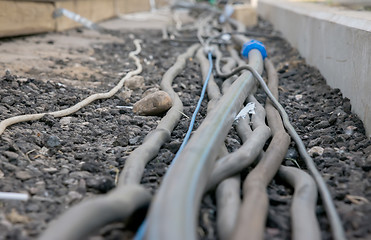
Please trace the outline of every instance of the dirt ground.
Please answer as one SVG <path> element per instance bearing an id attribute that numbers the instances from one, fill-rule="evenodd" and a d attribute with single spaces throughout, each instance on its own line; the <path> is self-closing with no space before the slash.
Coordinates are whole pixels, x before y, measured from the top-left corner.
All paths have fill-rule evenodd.
<path id="1" fill-rule="evenodd" d="M 141 144 L 145 136 L 155 128 L 161 116 L 139 116 L 117 106 L 130 106 L 140 99 L 142 94 L 150 88 L 158 88 L 163 74 L 174 63 L 177 56 L 185 51 L 189 45 L 162 41 L 161 30 L 121 30 L 113 36 L 80 28 L 61 33 L 53 33 L 0 40 L 0 121 L 15 115 L 65 109 L 91 94 L 110 90 L 124 74 L 135 67 L 133 61 L 128 59 L 128 53 L 134 49 L 133 38 L 143 39 L 142 51 L 139 55 L 144 68 L 142 75 L 145 79 L 145 86 L 135 90 L 123 89 L 112 98 L 95 102 L 68 117 L 56 118 L 47 115 L 39 121 L 16 124 L 5 131 L 0 137 L 0 191 L 30 193 L 31 199 L 26 202 L 0 201 L 0 239 L 35 239 L 46 228 L 47 224 L 73 205 L 92 196 L 106 193 L 115 186 L 115 180 L 131 151 Z M 268 54 L 280 74 L 280 99 L 308 150 L 316 146 L 320 150 L 313 154 L 315 162 L 329 187 L 349 239 L 371 239 L 371 142 L 366 137 L 362 122 L 352 113 L 349 99 L 343 98 L 339 89 L 331 89 L 317 70 L 309 66 L 289 44 L 280 38 L 257 37 L 266 44 Z M 265 239 L 290 239 L 290 227 L 289 209 L 291 201 L 292 189 L 275 178 L 268 188 L 270 207 L 265 235 Z M 189 119 L 184 117 L 171 135 L 171 140 L 162 147 L 158 156 L 149 163 L 143 176 L 142 184 L 155 193 L 167 168 L 179 147 L 188 127 Z M 175 80 L 173 86 L 183 102 L 185 115 L 191 116 L 201 91 L 201 73 L 196 60 L 190 59 L 185 70 Z M 215 194 L 211 193 L 204 198 L 200 212 L 199 239 L 217 239 Z M 131 238 L 132 234 L 123 224 L 114 224 L 98 231 L 92 239 L 116 239 Z M 328 223 L 320 199 L 316 210 L 324 239 L 331 239 Z M 284 164 L 293 167 L 295 159 L 302 168 L 306 169 L 292 142 Z M 249 30 L 267 35 L 279 36 L 268 23 L 260 20 L 258 26 Z M 241 146 L 240 141 L 233 128 L 225 141 L 230 152 Z M 206 113 L 205 100 L 195 126 L 199 125 Z M 265 95 L 258 92 L 257 99 L 264 104 Z"/>

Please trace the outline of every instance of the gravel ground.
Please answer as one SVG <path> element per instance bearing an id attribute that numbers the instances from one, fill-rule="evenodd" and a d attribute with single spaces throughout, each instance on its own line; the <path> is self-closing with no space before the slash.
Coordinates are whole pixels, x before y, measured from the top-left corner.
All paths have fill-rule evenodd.
<path id="1" fill-rule="evenodd" d="M 50 222 L 71 206 L 94 195 L 103 194 L 114 188 L 117 175 L 131 151 L 141 144 L 147 133 L 155 128 L 161 116 L 139 116 L 116 106 L 132 106 L 147 89 L 159 87 L 162 75 L 174 63 L 177 56 L 187 48 L 186 44 L 161 42 L 161 31 L 122 31 L 118 36 L 122 41 L 93 43 L 80 49 L 94 57 L 79 64 L 88 69 L 97 69 L 104 74 L 89 74 L 85 80 L 89 82 L 84 87 L 58 83 L 52 73 L 48 75 L 50 81 L 41 80 L 42 76 L 37 72 L 12 72 L 12 65 L 7 65 L 8 73 L 3 68 L 0 83 L 0 120 L 16 115 L 64 109 L 95 92 L 105 92 L 114 86 L 119 79 L 118 73 L 124 73 L 134 68 L 133 62 L 127 59 L 128 53 L 134 49 L 133 38 L 144 39 L 140 56 L 144 69 L 142 74 L 146 85 L 135 90 L 124 89 L 110 99 L 97 101 L 68 117 L 58 119 L 48 115 L 37 121 L 17 124 L 9 128 L 0 137 L 0 191 L 27 192 L 33 197 L 28 202 L 0 201 L 0 239 L 35 239 Z M 370 239 L 371 193 L 371 142 L 366 137 L 362 122 L 352 113 L 349 99 L 343 98 L 339 89 L 331 89 L 317 70 L 305 64 L 305 60 L 285 41 L 279 38 L 266 38 L 260 38 L 266 45 L 268 52 L 279 73 L 280 83 L 280 99 L 299 134 L 310 151 L 332 194 L 349 239 Z M 275 178 L 268 188 L 271 207 L 267 222 L 266 239 L 290 239 L 290 226 L 289 211 L 292 189 Z M 184 116 L 171 135 L 171 140 L 163 146 L 158 156 L 147 165 L 142 182 L 154 194 L 170 162 L 180 145 L 190 121 Z M 185 115 L 191 116 L 201 91 L 201 81 L 200 70 L 196 62 L 190 59 L 185 70 L 175 80 L 173 85 L 183 101 Z M 216 239 L 215 219 L 216 215 L 215 194 L 211 193 L 204 198 L 200 212 L 199 235 L 201 239 Z M 121 224 L 114 224 L 97 232 L 95 239 L 116 239 L 129 238 L 133 235 Z M 324 210 L 319 199 L 317 210 L 323 239 L 331 239 Z M 55 69 L 73 68 L 77 60 L 53 57 Z M 301 168 L 305 168 L 292 143 L 284 164 L 292 166 L 295 159 Z M 267 22 L 260 20 L 258 26 L 249 30 L 271 35 L 278 35 Z M 240 140 L 232 129 L 226 140 L 227 148 L 232 151 L 240 146 Z M 79 29 L 57 34 L 64 37 L 71 35 L 84 35 L 87 31 Z M 195 126 L 199 125 L 206 112 L 205 100 Z M 258 92 L 257 97 L 263 104 L 265 95 Z M 9 40 L 0 40 L 1 45 Z"/>

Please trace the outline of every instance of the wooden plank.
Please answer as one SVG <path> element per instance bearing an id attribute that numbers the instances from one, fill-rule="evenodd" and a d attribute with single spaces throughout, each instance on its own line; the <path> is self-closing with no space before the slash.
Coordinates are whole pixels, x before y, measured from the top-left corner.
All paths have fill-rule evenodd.
<path id="1" fill-rule="evenodd" d="M 94 22 L 98 22 L 104 20 L 115 17 L 119 13 L 128 13 L 150 11 L 150 0 L 0 0 L 0 37 L 22 35 L 45 32 L 52 31 L 61 31 L 79 26 L 79 24 L 63 16 L 56 19 L 52 17 L 54 11 L 58 8 L 64 8 L 80 15 Z M 164 5 L 170 0 L 158 0 L 158 5 Z"/>
<path id="2" fill-rule="evenodd" d="M 55 26 L 52 16 L 54 9 L 53 3 L 35 3 L 31 2 L 11 1 L 0 1 L 0 37 L 22 35 L 45 32 L 52 31 L 54 30 Z"/>
<path id="3" fill-rule="evenodd" d="M 65 8 L 93 21 L 94 22 L 111 18 L 116 16 L 115 7 L 115 0 L 37 0 L 30 1 L 26 0 L 22 1 L 18 0 L 0 0 L 0 37 L 23 35 L 53 31 L 60 31 L 72 28 L 81 25 L 63 16 L 54 20 L 52 16 L 55 9 L 60 7 Z"/>

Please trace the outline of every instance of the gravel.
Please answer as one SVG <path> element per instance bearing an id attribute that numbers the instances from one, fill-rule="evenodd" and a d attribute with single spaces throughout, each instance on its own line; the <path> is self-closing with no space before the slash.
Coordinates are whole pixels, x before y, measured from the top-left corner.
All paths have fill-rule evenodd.
<path id="1" fill-rule="evenodd" d="M 155 128 L 162 116 L 137 116 L 130 109 L 120 108 L 116 106 L 131 106 L 140 99 L 145 91 L 154 88 L 158 89 L 162 74 L 175 62 L 176 57 L 187 48 L 185 44 L 161 42 L 161 31 L 150 30 L 119 33 L 122 43 L 95 43 L 82 50 L 94 52 L 93 56 L 100 61 L 86 60 L 83 65 L 92 69 L 98 68 L 105 72 L 102 78 L 91 76 L 89 81 L 102 83 L 83 88 L 51 81 L 41 81 L 39 74 L 5 71 L 0 79 L 0 120 L 16 115 L 65 109 L 93 93 L 108 91 L 118 80 L 117 73 L 134 68 L 134 63 L 127 59 L 128 53 L 135 48 L 131 40 L 135 37 L 143 39 L 143 50 L 139 55 L 144 65 L 143 77 L 145 82 L 138 87 L 123 90 L 110 99 L 97 101 L 70 116 L 57 119 L 49 115 L 44 116 L 41 120 L 17 124 L 7 129 L 0 137 L 0 191 L 29 193 L 32 197 L 28 202 L 0 201 L 0 239 L 36 239 L 50 221 L 56 218 L 68 208 L 87 198 L 105 193 L 114 188 L 118 171 L 124 167 L 127 156 L 140 144 L 148 133 Z M 268 54 L 278 70 L 280 82 L 280 101 L 285 108 L 299 134 L 302 138 L 330 189 L 349 239 L 371 239 L 370 217 L 371 213 L 371 142 L 367 138 L 361 121 L 351 110 L 349 99 L 343 97 L 340 89 L 330 89 L 317 69 L 307 65 L 294 48 L 281 38 L 257 38 L 266 44 Z M 290 239 L 290 228 L 289 209 L 291 201 L 292 189 L 275 178 L 268 188 L 270 206 L 265 235 L 266 239 Z M 159 155 L 148 164 L 141 183 L 154 194 L 181 143 L 189 123 L 189 118 L 183 117 L 168 141 L 161 149 Z M 184 103 L 184 115 L 191 116 L 201 91 L 201 75 L 197 63 L 191 59 L 187 64 L 187 68 L 174 80 L 174 87 Z M 216 210 L 214 192 L 204 197 L 199 217 L 199 235 L 201 239 L 215 239 L 217 232 L 215 228 Z M 115 239 L 132 236 L 131 230 L 126 229 L 123 224 L 114 224 L 95 234 L 106 239 Z M 323 239 L 331 239 L 328 223 L 320 199 L 317 206 L 317 215 L 321 227 Z M 284 161 L 284 165 L 305 167 L 292 143 Z M 241 142 L 232 128 L 225 143 L 230 151 L 237 149 Z M 258 26 L 248 30 L 279 36 L 268 23 L 260 20 Z M 206 112 L 206 102 L 204 101 L 195 125 L 196 129 Z M 62 57 L 53 61 L 62 69 L 70 63 Z M 83 35 L 84 31 L 70 30 L 59 35 L 64 36 L 72 32 Z M 256 98 L 263 104 L 265 95 L 259 91 Z M 248 169 L 241 176 L 247 176 Z"/>

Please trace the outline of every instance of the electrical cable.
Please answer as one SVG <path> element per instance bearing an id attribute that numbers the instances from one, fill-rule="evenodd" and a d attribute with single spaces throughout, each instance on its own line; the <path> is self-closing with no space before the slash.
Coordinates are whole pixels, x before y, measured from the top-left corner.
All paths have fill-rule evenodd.
<path id="1" fill-rule="evenodd" d="M 206 117 L 176 160 L 175 163 L 167 173 L 151 205 L 148 217 L 148 226 L 144 234 L 144 238 L 153 239 L 196 239 L 196 218 L 199 205 L 207 183 L 208 176 L 211 172 L 220 148 L 233 122 L 234 117 L 241 108 L 244 101 L 251 92 L 255 84 L 253 77 L 248 71 L 239 77 L 226 93 L 222 96 L 218 102 L 218 107 L 213 109 Z M 250 62 L 259 72 L 262 71 L 262 57 L 259 51 L 252 50 L 249 55 Z M 177 199 L 169 199 L 170 195 Z"/>
<path id="2" fill-rule="evenodd" d="M 170 139 L 171 133 L 180 120 L 183 109 L 183 105 L 177 93 L 172 89 L 172 83 L 176 76 L 181 73 L 186 65 L 187 60 L 194 55 L 194 52 L 201 46 L 198 44 L 194 44 L 188 48 L 186 52 L 178 56 L 177 60 L 173 66 L 167 70 L 162 79 L 161 84 L 161 88 L 169 94 L 172 100 L 173 105 L 167 112 L 158 124 L 155 130 L 151 131 L 145 138 L 142 145 L 135 149 L 126 160 L 125 165 L 119 179 L 119 185 L 139 184 L 143 174 L 146 164 L 152 159 L 157 156 L 160 149 L 165 142 Z"/>
<path id="3" fill-rule="evenodd" d="M 343 229 L 342 224 L 331 197 L 331 195 L 327 187 L 325 182 L 316 167 L 313 160 L 307 152 L 304 144 L 292 125 L 287 114 L 282 106 L 272 94 L 264 80 L 256 70 L 248 65 L 238 67 L 230 73 L 218 75 L 223 78 L 227 78 L 233 75 L 238 73 L 243 70 L 249 70 L 258 81 L 261 86 L 280 114 L 283 121 L 285 127 L 288 132 L 297 145 L 298 150 L 300 155 L 303 159 L 305 163 L 316 182 L 318 186 L 319 191 L 330 222 L 332 232 L 334 239 L 339 240 L 345 240 L 345 234 Z M 273 66 L 268 59 L 265 63 L 270 67 L 266 67 L 272 71 Z"/>
<path id="4" fill-rule="evenodd" d="M 212 54 L 211 52 L 208 52 L 208 58 L 210 66 L 209 69 L 208 74 L 203 85 L 202 91 L 196 107 L 192 115 L 190 124 L 189 125 L 185 138 L 184 138 L 182 143 L 177 152 L 171 163 L 170 168 L 172 167 L 178 158 L 181 152 L 182 152 L 188 141 L 192 132 L 197 115 L 201 106 L 201 104 L 204 98 L 208 83 L 210 79 L 212 72 L 213 67 Z M 147 224 L 147 220 L 144 220 L 137 232 L 134 239 L 137 240 L 142 240 L 144 236 L 146 229 Z"/>
<path id="5" fill-rule="evenodd" d="M 209 71 L 204 83 L 200 97 L 194 112 L 193 112 L 190 124 L 185 137 L 173 160 L 172 163 L 172 164 L 175 162 L 179 155 L 182 151 L 187 143 L 189 139 L 194 126 L 195 121 L 205 94 L 207 87 L 209 81 L 211 76 L 213 67 L 212 54 L 211 52 L 208 52 L 208 58 L 210 65 Z"/>
<path id="6" fill-rule="evenodd" d="M 234 231 L 236 225 L 238 214 L 240 210 L 241 201 L 240 196 L 240 191 L 241 181 L 239 172 L 248 166 L 248 163 L 241 167 L 241 162 L 246 162 L 246 158 L 249 158 L 254 151 L 258 153 L 262 151 L 264 144 L 270 135 L 270 130 L 265 124 L 265 110 L 257 100 L 251 94 L 248 99 L 249 102 L 254 102 L 256 106 L 255 111 L 251 118 L 248 115 L 244 118 L 239 119 L 237 122 L 236 129 L 244 145 L 242 146 L 236 151 L 228 155 L 229 156 L 228 163 L 234 163 L 232 168 L 237 165 L 239 168 L 235 175 L 229 173 L 229 178 L 224 177 L 219 179 L 225 179 L 216 187 L 217 222 L 217 226 L 218 238 L 222 240 L 230 239 Z M 246 149 L 244 146 L 253 142 L 263 137 L 264 141 L 260 147 L 256 146 L 251 149 Z M 258 131 L 262 128 L 267 128 L 269 133 L 267 137 L 264 137 L 264 132 Z M 214 182 L 215 177 L 219 177 L 221 175 L 211 174 L 209 182 Z M 231 166 L 226 166 L 223 170 L 222 174 L 227 171 L 230 171 Z M 218 159 L 215 165 L 213 173 L 215 173 L 217 166 L 222 159 Z M 235 152 L 240 152 L 237 157 Z M 254 131 L 251 129 L 251 125 L 253 126 Z"/>
<path id="7" fill-rule="evenodd" d="M 139 183 L 143 173 L 146 163 L 156 156 L 162 144 L 170 138 L 171 132 L 179 121 L 183 107 L 181 100 L 172 87 L 172 82 L 177 75 L 184 69 L 187 59 L 193 56 L 195 51 L 201 46 L 198 43 L 188 48 L 186 52 L 178 56 L 174 65 L 166 71 L 161 82 L 161 88 L 171 96 L 173 104 L 172 108 L 168 110 L 166 116 L 162 118 L 155 130 L 154 130 L 147 135 L 142 145 L 135 149 L 126 160 L 125 166 L 123 171 L 120 175 L 118 186 L 106 195 L 86 201 L 81 202 L 63 214 L 47 228 L 43 236 L 47 239 L 53 239 L 53 234 L 60 231 L 68 233 L 68 236 L 79 236 L 64 239 L 83 239 L 91 233 L 92 229 L 96 229 L 118 219 L 122 220 L 128 217 L 139 207 L 148 205 L 150 201 L 150 197 L 144 197 L 142 193 L 129 190 L 135 188 L 140 188 Z M 75 224 L 78 219 L 85 224 Z M 57 234 L 63 238 L 67 234 Z M 85 219 L 94 219 L 89 222 Z"/>
<path id="8" fill-rule="evenodd" d="M 218 202 L 217 206 L 219 224 L 218 231 L 220 237 L 224 232 L 224 236 L 231 235 L 228 233 L 233 231 L 235 221 L 237 217 L 239 209 L 240 195 L 240 178 L 238 174 L 237 175 L 226 180 L 218 186 L 217 195 L 216 201 Z M 222 95 L 219 87 L 216 83 L 213 74 L 209 80 L 207 88 L 208 99 L 209 101 L 207 107 L 207 113 L 210 113 L 214 108 L 218 107 L 217 102 Z M 201 49 L 197 52 L 196 57 L 197 60 L 200 64 L 202 77 L 206 78 L 210 68 L 210 64 L 205 56 L 204 49 Z M 222 143 L 218 150 L 218 158 L 224 157 L 229 154 L 228 150 L 225 144 L 226 143 Z M 214 50 L 218 49 L 217 46 L 213 46 Z M 233 69 L 231 65 L 229 70 Z"/>
<path id="9" fill-rule="evenodd" d="M 205 80 L 203 86 L 199 100 L 195 109 L 192 115 L 191 120 L 185 137 L 170 165 L 169 169 L 172 167 L 178 158 L 178 157 L 186 145 L 189 139 L 193 129 L 196 118 L 200 108 L 210 79 L 212 75 L 213 64 L 212 59 L 212 53 L 210 50 L 208 53 L 209 67 L 209 69 Z M 143 239 L 146 232 L 146 229 L 148 225 L 148 221 L 149 220 L 145 219 L 144 220 L 137 231 L 137 232 L 134 238 L 136 240 L 141 240 Z M 202 20 L 201 19 L 197 32 L 197 36 L 198 40 L 201 44 L 201 45 L 205 47 L 205 42 L 201 36 L 202 28 L 211 17 L 212 16 L 210 16 L 206 18 Z"/>
<path id="10" fill-rule="evenodd" d="M 317 190 L 316 184 L 313 179 L 309 174 L 302 170 L 294 167 L 281 166 L 277 174 L 279 178 L 286 182 L 294 188 L 294 193 L 290 209 L 291 220 L 292 238 L 294 240 L 320 240 L 321 236 L 320 229 L 316 216 Z"/>
<path id="11" fill-rule="evenodd" d="M 241 206 L 237 224 L 230 239 L 237 240 L 247 239 L 248 240 L 263 239 L 267 216 L 268 214 L 269 200 L 267 192 L 267 186 L 278 170 L 285 156 L 291 140 L 284 127 L 280 116 L 277 110 L 276 110 L 268 99 L 265 105 L 265 107 L 268 125 L 272 132 L 272 139 L 265 153 L 256 166 L 247 176 L 243 184 L 243 193 L 244 197 Z M 275 88 L 274 81 L 270 78 L 268 78 L 270 90 Z"/>
<path id="12" fill-rule="evenodd" d="M 55 117 L 64 117 L 76 112 L 82 108 L 86 106 L 92 102 L 101 99 L 106 99 L 111 97 L 117 93 L 119 89 L 123 87 L 125 81 L 131 77 L 140 74 L 142 71 L 142 66 L 140 62 L 140 59 L 136 56 L 141 52 L 141 48 L 140 44 L 141 40 L 135 39 L 134 43 L 137 49 L 129 53 L 129 57 L 135 60 L 135 63 L 137 68 L 127 73 L 125 77 L 120 80 L 117 85 L 108 92 L 104 93 L 100 93 L 94 94 L 88 97 L 74 105 L 66 109 L 61 110 L 52 112 L 34 114 L 18 115 L 20 116 L 11 117 L 0 122 L 0 136 L 4 132 L 6 128 L 14 124 L 29 121 L 39 120 L 47 114 L 49 114 Z"/>
<path id="13" fill-rule="evenodd" d="M 255 98 L 251 97 L 250 98 L 256 105 L 256 113 L 253 117 L 253 126 L 254 130 L 252 131 L 248 141 L 245 136 L 241 136 L 243 143 L 241 147 L 234 152 L 226 156 L 221 158 L 216 162 L 213 170 L 209 178 L 208 183 L 205 190 L 208 191 L 215 188 L 222 180 L 239 172 L 253 163 L 258 157 L 264 146 L 266 142 L 271 136 L 271 131 L 269 127 L 265 123 L 265 112 L 263 107 L 259 104 Z M 246 124 L 237 123 L 237 129 L 239 133 L 243 131 L 251 131 Z"/>
<path id="14" fill-rule="evenodd" d="M 234 118 L 242 107 L 243 103 L 256 84 L 256 82 L 250 72 L 246 72 L 240 76 L 218 102 L 217 108 L 215 108 L 209 113 L 190 139 L 174 165 L 163 180 L 161 185 L 151 205 L 148 217 L 148 227 L 144 236 L 149 239 L 168 239 L 189 240 L 197 238 L 197 214 L 206 185 L 209 176 L 212 170 L 221 145 L 226 137 L 233 123 Z M 252 50 L 249 55 L 249 60 L 260 72 L 262 69 L 262 57 L 259 51 Z"/>
<path id="15" fill-rule="evenodd" d="M 212 54 L 209 50 L 208 55 L 209 65 L 210 65 L 207 76 L 204 82 L 200 97 L 191 118 L 191 121 L 184 139 L 176 154 L 171 163 L 169 168 L 171 168 L 174 164 L 178 158 L 178 157 L 186 145 L 189 139 L 193 129 L 195 121 L 203 100 L 207 87 L 209 81 L 212 73 L 213 65 L 212 58 Z M 134 238 L 136 240 L 142 240 L 144 237 L 148 223 L 147 219 L 145 219 L 140 226 Z M 205 19 L 201 22 L 197 32 L 198 41 L 203 45 L 204 45 L 204 41 L 201 35 L 201 29 L 203 25 L 207 22 L 207 19 Z"/>
<path id="16" fill-rule="evenodd" d="M 286 128 L 298 146 L 300 155 L 304 158 L 304 160 L 319 186 L 320 191 L 323 198 L 324 204 L 328 214 L 335 240 L 336 239 L 345 239 L 343 231 L 335 209 L 330 199 L 330 203 L 326 203 L 327 198 L 326 197 L 330 198 L 331 197 L 329 194 L 325 184 L 314 164 L 313 161 L 306 152 L 305 147 L 300 138 L 295 131 L 288 119 L 287 115 L 284 111 L 282 107 L 270 92 L 261 76 L 254 69 L 249 66 L 246 66 L 241 69 L 237 68 L 230 74 L 234 75 L 234 72 L 239 72 L 242 70 L 249 70 L 252 74 L 259 82 L 262 87 L 266 92 L 269 98 L 273 103 L 279 112 Z M 208 74 L 207 81 L 205 81 L 200 98 L 195 111 L 193 114 L 191 122 L 185 138 L 174 159 L 172 164 L 173 164 L 187 143 L 192 131 L 197 113 L 195 115 L 196 109 L 198 113 L 198 111 L 205 93 L 204 89 L 211 75 L 212 69 L 212 55 L 210 51 L 208 53 L 208 58 L 210 62 L 210 70 Z M 218 36 L 209 38 L 206 42 L 202 39 L 201 30 L 197 35 L 203 45 L 208 45 L 212 39 L 218 38 Z M 145 229 L 147 225 L 146 220 L 140 229 Z M 246 33 L 236 32 L 230 34 L 246 35 Z M 227 74 L 221 74 L 220 77 L 226 78 Z M 335 217 L 331 215 L 333 210 L 335 211 Z M 324 189 L 321 189 L 322 182 L 324 185 Z M 319 176 L 319 181 L 317 178 L 316 174 L 320 175 Z M 0 135 L 1 133 L 1 122 L 0 125 Z M 312 166 L 307 162 L 311 162 L 313 166 Z M 340 223 L 340 230 L 338 225 Z M 294 138 L 297 136 L 299 139 Z M 307 157 L 310 159 L 308 161 Z M 315 169 L 310 169 L 313 167 Z M 322 195 L 326 195 L 325 197 Z"/>
<path id="17" fill-rule="evenodd" d="M 130 185 L 128 186 L 115 188 L 106 195 L 99 196 L 85 200 L 71 207 L 56 220 L 51 222 L 46 230 L 42 234 L 39 239 L 42 240 L 73 240 L 88 239 L 88 236 L 98 229 L 103 227 L 110 223 L 127 221 L 137 210 L 147 208 L 152 198 L 151 194 L 142 185 Z"/>

